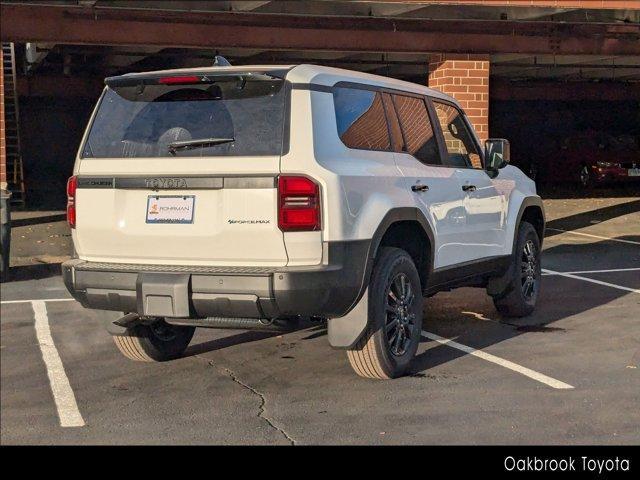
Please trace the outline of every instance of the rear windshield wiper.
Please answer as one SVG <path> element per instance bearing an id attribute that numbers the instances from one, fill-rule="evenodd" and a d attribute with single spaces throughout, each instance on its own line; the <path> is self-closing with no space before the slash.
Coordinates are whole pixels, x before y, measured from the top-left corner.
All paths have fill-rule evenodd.
<path id="1" fill-rule="evenodd" d="M 175 154 L 176 151 L 182 149 L 191 149 L 203 146 L 217 145 L 234 142 L 236 140 L 233 138 L 205 138 L 201 139 L 197 139 L 182 141 L 176 141 L 168 144 L 168 149 L 170 153 Z"/>

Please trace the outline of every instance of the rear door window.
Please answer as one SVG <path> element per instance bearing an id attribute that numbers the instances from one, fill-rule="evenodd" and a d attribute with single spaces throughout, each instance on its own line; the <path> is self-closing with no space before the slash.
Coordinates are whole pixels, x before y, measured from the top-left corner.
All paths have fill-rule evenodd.
<path id="1" fill-rule="evenodd" d="M 422 98 L 393 94 L 393 100 L 399 121 L 404 141 L 404 151 L 412 155 L 422 162 L 429 165 L 441 165 L 441 161 L 437 142 L 433 127 L 428 114 L 425 102 Z"/>
<path id="2" fill-rule="evenodd" d="M 377 91 L 353 88 L 338 87 L 333 90 L 334 105 L 338 135 L 346 147 L 355 149 L 374 150 L 390 150 L 391 146 L 389 132 L 384 110 L 381 93 Z"/>
<path id="3" fill-rule="evenodd" d="M 285 101 L 284 81 L 266 76 L 255 78 L 239 76 L 226 76 L 186 85 L 146 84 L 108 87 L 103 96 L 82 152 L 83 158 L 160 157 L 185 156 L 248 156 L 281 155 L 283 146 Z"/>
<path id="4" fill-rule="evenodd" d="M 453 106 L 435 101 L 433 101 L 437 117 L 442 129 L 447 152 L 447 157 L 444 163 L 454 167 L 470 167 L 482 169 L 482 164 L 481 157 L 472 134 L 467 125 L 461 112 Z"/>

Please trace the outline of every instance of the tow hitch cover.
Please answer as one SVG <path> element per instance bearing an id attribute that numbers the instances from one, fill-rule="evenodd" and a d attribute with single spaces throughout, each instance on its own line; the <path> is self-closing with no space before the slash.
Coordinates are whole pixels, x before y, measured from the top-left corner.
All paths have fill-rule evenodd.
<path id="1" fill-rule="evenodd" d="M 137 280 L 137 301 L 138 313 L 145 316 L 160 317 L 189 318 L 189 290 L 190 274 L 144 273 L 139 273 Z"/>

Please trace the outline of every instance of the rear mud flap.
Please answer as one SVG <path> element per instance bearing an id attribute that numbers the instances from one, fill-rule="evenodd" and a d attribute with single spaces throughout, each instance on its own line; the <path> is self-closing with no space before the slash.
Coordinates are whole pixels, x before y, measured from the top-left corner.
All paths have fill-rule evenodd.
<path id="1" fill-rule="evenodd" d="M 330 345 L 335 348 L 347 349 L 354 346 L 366 329 L 368 322 L 368 287 L 359 301 L 353 309 L 346 315 L 342 317 L 329 319 L 328 322 L 328 337 Z"/>
<path id="2" fill-rule="evenodd" d="M 154 317 L 163 317 L 186 318 L 190 316 L 189 305 L 189 291 L 190 275 L 186 274 L 144 273 L 140 273 L 137 278 L 136 286 L 137 304 L 137 310 L 140 315 Z"/>

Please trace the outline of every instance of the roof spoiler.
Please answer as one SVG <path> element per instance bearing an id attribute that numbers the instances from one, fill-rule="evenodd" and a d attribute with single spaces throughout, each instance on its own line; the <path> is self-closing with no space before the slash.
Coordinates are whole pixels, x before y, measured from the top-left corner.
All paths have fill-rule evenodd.
<path id="1" fill-rule="evenodd" d="M 144 85 L 179 85 L 177 84 L 188 85 L 214 83 L 222 77 L 240 77 L 259 81 L 264 80 L 284 79 L 289 69 L 277 69 L 265 71 L 226 71 L 221 69 L 220 71 L 192 71 L 179 73 L 175 72 L 161 72 L 146 74 L 127 74 L 119 76 L 107 77 L 104 83 L 111 88 Z"/>

